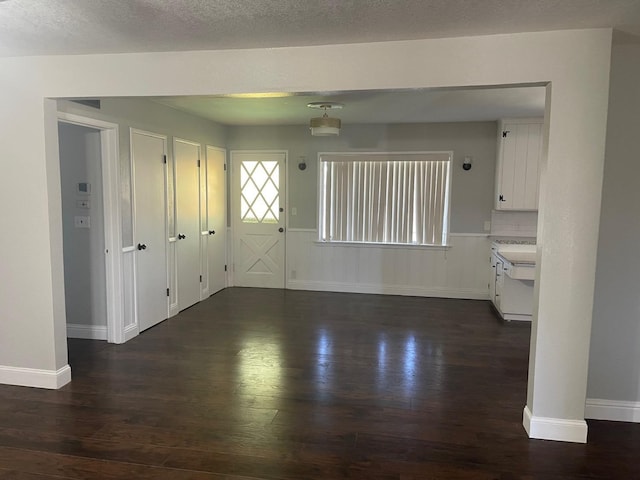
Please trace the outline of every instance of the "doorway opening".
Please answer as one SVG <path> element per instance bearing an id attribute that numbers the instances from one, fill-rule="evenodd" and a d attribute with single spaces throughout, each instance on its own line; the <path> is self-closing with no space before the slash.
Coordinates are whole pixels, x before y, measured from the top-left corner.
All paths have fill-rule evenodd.
<path id="1" fill-rule="evenodd" d="M 118 125 L 90 118 L 60 112 L 58 116 L 58 130 L 62 200 L 65 294 L 68 337 L 104 340 L 113 343 L 122 343 L 126 340 L 123 326 L 124 310 L 121 252 L 120 212 L 117 206 L 119 180 L 118 169 Z"/>

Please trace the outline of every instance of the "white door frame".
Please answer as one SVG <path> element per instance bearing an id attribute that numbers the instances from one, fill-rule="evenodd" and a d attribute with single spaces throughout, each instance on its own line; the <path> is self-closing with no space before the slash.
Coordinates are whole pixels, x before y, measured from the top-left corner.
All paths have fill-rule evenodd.
<path id="1" fill-rule="evenodd" d="M 64 123 L 87 127 L 99 130 L 101 142 L 101 163 L 103 195 L 105 255 L 106 306 L 107 310 L 107 341 L 111 343 L 124 343 L 125 339 L 124 330 L 124 315 L 122 251 L 120 196 L 119 187 L 120 183 L 119 164 L 119 128 L 118 124 L 103 121 L 70 113 L 58 112 L 58 121 Z"/>
<path id="2" fill-rule="evenodd" d="M 230 150 L 228 168 L 230 188 L 230 195 L 231 235 L 227 246 L 229 254 L 228 260 L 231 260 L 230 272 L 228 272 L 228 286 L 233 286 L 235 283 L 235 253 L 234 248 L 237 220 L 234 205 L 234 201 L 236 190 L 233 173 L 234 169 L 233 159 L 235 154 L 284 154 L 285 158 L 284 172 L 285 180 L 285 193 L 284 204 L 285 222 L 283 258 L 284 278 L 284 288 L 287 288 L 289 277 L 287 269 L 287 252 L 286 254 L 287 243 L 289 212 L 289 195 L 288 154 L 288 150 L 269 149 L 258 149 L 254 150 L 248 149 Z"/>

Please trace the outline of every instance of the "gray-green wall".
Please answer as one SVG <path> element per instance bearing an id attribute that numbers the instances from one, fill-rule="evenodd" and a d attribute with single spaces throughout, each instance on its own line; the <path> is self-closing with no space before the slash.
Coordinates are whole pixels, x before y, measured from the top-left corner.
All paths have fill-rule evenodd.
<path id="1" fill-rule="evenodd" d="M 67 323 L 72 324 L 106 326 L 107 319 L 104 246 L 104 226 L 101 163 L 101 144 L 99 131 L 81 126 L 60 123 L 58 127 L 59 133 L 60 166 L 62 207 L 65 296 Z M 74 222 L 75 216 L 86 216 L 90 218 L 90 228 L 76 228 Z M 91 195 L 78 194 L 77 184 L 81 182 L 91 183 Z M 90 208 L 78 208 L 77 200 L 89 200 Z"/>
<path id="2" fill-rule="evenodd" d="M 167 136 L 168 159 L 172 159 L 172 136 L 203 144 L 203 153 L 205 144 L 225 148 L 227 127 L 214 122 L 179 111 L 144 98 L 108 98 L 102 100 L 100 110 L 72 102 L 63 100 L 58 101 L 58 111 L 67 113 L 80 115 L 118 124 L 119 128 L 120 171 L 123 248 L 133 245 L 133 233 L 130 164 L 130 127 Z"/>
<path id="3" fill-rule="evenodd" d="M 232 150 L 250 150 L 269 149 L 288 150 L 289 156 L 289 226 L 295 228 L 317 228 L 317 152 L 342 151 L 454 151 L 452 184 L 451 233 L 485 233 L 484 222 L 490 220 L 493 200 L 497 126 L 495 122 L 467 122 L 461 123 L 401 124 L 385 125 L 376 124 L 358 125 L 344 125 L 339 137 L 312 137 L 307 126 L 229 127 L 227 133 L 227 149 Z M 462 170 L 462 162 L 465 156 L 473 156 L 473 168 L 469 171 Z M 297 168 L 302 159 L 306 161 L 307 169 L 302 171 Z M 297 216 L 291 216 L 292 208 L 297 208 Z"/>
<path id="4" fill-rule="evenodd" d="M 624 45 L 613 45 L 612 57 L 609 112 L 598 253 L 591 342 L 588 393 L 588 398 L 640 402 L 640 153 L 640 137 L 638 128 L 640 124 L 640 43 Z"/>

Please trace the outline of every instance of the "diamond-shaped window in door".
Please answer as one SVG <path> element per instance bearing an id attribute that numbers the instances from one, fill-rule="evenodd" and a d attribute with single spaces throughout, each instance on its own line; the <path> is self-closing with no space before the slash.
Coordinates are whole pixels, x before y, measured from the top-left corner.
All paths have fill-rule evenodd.
<path id="1" fill-rule="evenodd" d="M 241 219 L 243 223 L 278 223 L 279 219 L 279 163 L 275 161 L 243 161 L 241 165 Z"/>

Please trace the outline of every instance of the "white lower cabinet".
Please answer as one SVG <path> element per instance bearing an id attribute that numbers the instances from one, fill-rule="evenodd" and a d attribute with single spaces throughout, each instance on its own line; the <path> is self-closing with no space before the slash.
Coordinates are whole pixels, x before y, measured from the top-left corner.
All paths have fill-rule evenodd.
<path id="1" fill-rule="evenodd" d="M 513 266 L 503 259 L 498 252 L 498 248 L 493 245 L 490 258 L 490 281 L 489 286 L 490 294 L 490 298 L 496 310 L 503 319 L 509 321 L 513 320 L 530 321 L 533 313 L 533 280 L 523 280 L 511 278 L 506 272 Z"/>

